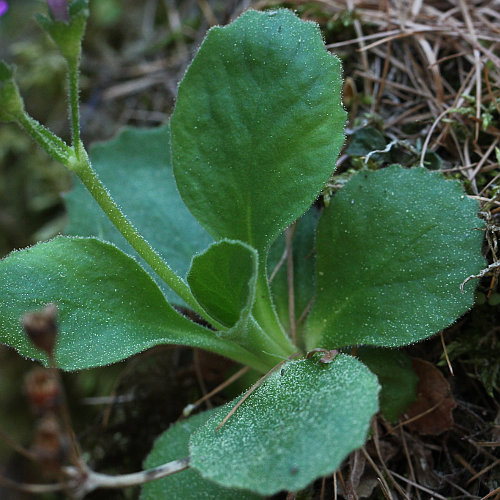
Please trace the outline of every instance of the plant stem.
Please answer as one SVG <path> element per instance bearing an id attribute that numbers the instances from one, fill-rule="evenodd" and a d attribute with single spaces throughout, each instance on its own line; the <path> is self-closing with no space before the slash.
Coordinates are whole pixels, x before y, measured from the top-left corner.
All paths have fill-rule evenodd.
<path id="1" fill-rule="evenodd" d="M 21 127 L 25 129 L 28 133 L 40 146 L 44 150 L 51 156 L 65 165 L 68 165 L 73 154 L 72 149 L 67 144 L 36 120 L 25 113 L 18 117 L 17 122 Z"/>
<path id="2" fill-rule="evenodd" d="M 297 349 L 286 334 L 280 322 L 273 304 L 270 292 L 266 269 L 266 258 L 259 256 L 259 267 L 256 291 L 256 299 L 253 311 L 253 316 L 265 332 L 273 339 L 275 343 L 279 345 L 283 352 L 288 356 L 297 351 Z"/>
<path id="3" fill-rule="evenodd" d="M 267 363 L 268 367 L 276 366 L 274 365 L 282 359 L 286 359 L 290 355 L 288 349 L 277 341 L 276 337 L 262 328 L 260 324 L 256 322 L 254 318 L 250 317 L 247 325 L 244 339 L 239 340 L 239 343 L 248 350 L 255 353 L 256 347 L 260 358 Z"/>
<path id="4" fill-rule="evenodd" d="M 196 312 L 213 324 L 213 320 L 208 317 L 198 304 L 187 284 L 171 269 L 124 215 L 102 183 L 93 169 L 82 145 L 80 151 L 80 160 L 75 162 L 70 168 L 75 172 L 111 221 L 130 244 L 168 286 Z"/>
<path id="5" fill-rule="evenodd" d="M 152 481 L 157 480 L 182 471 L 188 468 L 190 460 L 189 457 L 166 463 L 154 468 L 134 473 L 114 476 L 98 473 L 90 469 L 82 462 L 80 467 L 67 467 L 63 470 L 69 477 L 69 481 L 52 484 L 31 484 L 17 483 L 0 475 L 0 485 L 19 491 L 22 491 L 33 494 L 41 494 L 60 491 L 64 490 L 68 493 L 72 494 L 71 498 L 82 498 L 93 491 L 99 489 L 116 489 L 144 484 Z"/>
<path id="6" fill-rule="evenodd" d="M 219 335 L 214 332 L 195 324 L 199 329 L 199 333 L 207 337 L 203 339 L 199 339 L 194 343 L 183 343 L 186 345 L 203 349 L 231 359 L 237 362 L 248 366 L 260 372 L 265 373 L 272 366 L 276 363 L 276 355 L 271 355 L 260 352 L 257 348 L 250 349 L 229 338 L 227 340 L 223 335 Z"/>
<path id="7" fill-rule="evenodd" d="M 67 59 L 68 71 L 68 87 L 69 95 L 70 117 L 73 147 L 78 160 L 80 157 L 80 124 L 79 101 L 79 64 L 78 59 Z"/>
<path id="8" fill-rule="evenodd" d="M 81 488 L 79 488 L 79 493 L 89 493 L 94 490 L 102 488 L 107 489 L 115 489 L 139 485 L 166 477 L 189 468 L 190 457 L 172 461 L 154 468 L 134 473 L 115 476 L 107 475 L 88 470 Z"/>

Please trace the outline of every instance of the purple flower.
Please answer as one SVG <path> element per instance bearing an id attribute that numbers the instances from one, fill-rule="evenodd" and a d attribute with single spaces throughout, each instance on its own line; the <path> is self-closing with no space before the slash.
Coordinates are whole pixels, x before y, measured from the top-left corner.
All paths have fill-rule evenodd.
<path id="1" fill-rule="evenodd" d="M 7 1 L 1 0 L 0 1 L 0 17 L 6 13 L 8 9 L 8 5 Z"/>
<path id="2" fill-rule="evenodd" d="M 54 19 L 57 21 L 69 22 L 69 14 L 67 2 L 66 0 L 47 0 L 48 6 Z"/>

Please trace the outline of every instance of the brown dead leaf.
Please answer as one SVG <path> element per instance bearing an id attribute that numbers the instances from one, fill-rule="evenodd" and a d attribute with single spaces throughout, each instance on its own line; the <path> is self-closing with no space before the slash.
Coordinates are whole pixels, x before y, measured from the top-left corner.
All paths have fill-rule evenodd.
<path id="1" fill-rule="evenodd" d="M 412 360 L 413 368 L 420 379 L 417 386 L 417 401 L 411 404 L 407 411 L 409 421 L 407 427 L 411 430 L 420 434 L 437 435 L 449 430 L 454 424 L 452 412 L 457 405 L 451 393 L 450 386 L 440 370 L 431 363 L 421 359 L 415 358 Z"/>

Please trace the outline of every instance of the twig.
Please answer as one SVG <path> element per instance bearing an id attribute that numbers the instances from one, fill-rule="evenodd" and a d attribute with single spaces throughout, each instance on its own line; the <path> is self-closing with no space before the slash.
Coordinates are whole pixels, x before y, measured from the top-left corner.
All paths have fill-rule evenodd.
<path id="1" fill-rule="evenodd" d="M 52 367 L 48 369 L 52 371 L 52 373 L 60 388 L 61 401 L 58 407 L 58 411 L 63 427 L 65 433 L 69 441 L 70 447 L 70 455 L 72 464 L 83 473 L 80 447 L 73 428 L 69 411 L 65 389 L 59 369 L 57 367 L 55 359 L 51 355 L 48 362 Z"/>
<path id="2" fill-rule="evenodd" d="M 77 468 L 72 466 L 64 468 L 64 471 L 71 480 L 66 483 L 58 486 L 72 494 L 72 498 L 83 498 L 89 493 L 98 489 L 117 489 L 144 484 L 152 481 L 157 480 L 182 471 L 188 468 L 190 463 L 190 457 L 172 461 L 154 468 L 134 473 L 113 476 L 95 472 L 82 463 L 83 472 Z"/>
<path id="3" fill-rule="evenodd" d="M 481 62 L 480 51 L 476 48 L 473 49 L 475 72 L 476 70 L 476 117 L 479 121 L 481 112 L 481 86 L 482 82 L 481 77 Z M 477 44 L 476 32 L 470 14 L 470 10 L 467 6 L 464 0 L 459 0 L 460 9 L 473 41 Z M 476 122 L 475 129 L 475 141 L 478 141 L 479 131 L 479 122 Z"/>
<path id="4" fill-rule="evenodd" d="M 423 144 L 420 159 L 420 163 L 419 161 L 420 166 L 424 166 L 424 160 L 430 140 L 435 129 L 444 116 L 452 111 L 451 109 L 446 109 L 436 118 L 428 132 Z"/>
<path id="5" fill-rule="evenodd" d="M 0 475 L 0 483 L 3 487 L 15 490 L 33 494 L 42 494 L 54 492 L 63 491 L 66 487 L 66 485 L 62 483 L 46 484 L 37 484 L 19 483 L 11 480 L 5 477 Z"/>
<path id="6" fill-rule="evenodd" d="M 187 405 L 184 409 L 182 414 L 184 418 L 185 417 L 189 416 L 192 412 L 196 408 L 207 399 L 210 398 L 228 386 L 249 371 L 250 367 L 245 366 L 211 391 L 198 400 L 194 403 Z"/>
<path id="7" fill-rule="evenodd" d="M 489 493 L 485 496 L 480 499 L 482 500 L 486 500 L 492 497 L 493 495 L 498 494 L 500 493 L 500 487 L 497 488 Z"/>
<path id="8" fill-rule="evenodd" d="M 286 238 L 287 266 L 288 303 L 288 311 L 290 327 L 290 333 L 292 341 L 296 346 L 296 332 L 295 309 L 294 279 L 293 247 L 293 239 L 296 226 L 296 221 L 293 225 L 288 227 L 285 232 Z"/>
<path id="9" fill-rule="evenodd" d="M 444 337 L 442 332 L 440 332 L 440 336 L 441 342 L 447 363 L 448 367 L 449 370 L 451 375 L 454 376 L 453 368 L 447 352 L 446 345 L 444 339 Z"/>
<path id="10" fill-rule="evenodd" d="M 373 436 L 373 441 L 377 455 L 384 471 L 394 486 L 401 495 L 408 500 L 409 500 L 405 493 L 401 487 L 395 480 L 384 461 L 380 449 L 378 426 L 376 420 L 374 419 L 372 424 Z M 389 490 L 387 486 L 388 492 Z"/>
<path id="11" fill-rule="evenodd" d="M 402 440 L 404 452 L 407 460 L 409 472 L 410 472 L 410 478 L 416 483 L 416 479 L 414 471 L 413 464 L 411 460 L 411 457 L 409 452 L 407 443 L 403 428 L 401 426 L 400 430 L 401 442 Z M 418 489 L 417 488 L 416 493 L 417 499 L 420 500 L 420 493 Z"/>
<path id="12" fill-rule="evenodd" d="M 38 461 L 38 457 L 37 457 L 32 453 L 28 450 L 19 444 L 11 437 L 7 434 L 4 431 L 0 430 L 0 439 L 4 440 L 4 442 L 19 454 L 33 461 Z"/>
<path id="13" fill-rule="evenodd" d="M 219 430 L 230 418 L 249 396 L 266 380 L 269 376 L 275 372 L 282 366 L 289 361 L 300 354 L 299 352 L 293 354 L 286 359 L 279 363 L 274 367 L 270 370 L 256 382 L 250 388 L 242 397 L 231 410 L 216 428 L 215 432 Z"/>
<path id="14" fill-rule="evenodd" d="M 434 498 L 436 498 L 442 500 L 447 500 L 447 498 L 425 487 L 418 484 L 413 481 L 409 480 L 403 476 L 400 475 L 393 471 L 391 471 L 391 474 L 403 481 L 410 484 L 414 487 L 429 494 Z"/>
<path id="15" fill-rule="evenodd" d="M 494 262 L 484 269 L 478 274 L 476 275 L 472 275 L 468 277 L 461 283 L 460 288 L 461 292 L 464 293 L 464 286 L 465 284 L 473 279 L 477 279 L 481 278 L 489 273 L 493 270 L 500 267 L 500 261 L 496 261 L 498 262 Z"/>
<path id="16" fill-rule="evenodd" d="M 500 459 L 497 459 L 486 467 L 484 468 L 468 480 L 465 484 L 465 486 L 469 486 L 470 484 L 481 476 L 485 473 L 494 468 L 500 464 Z"/>
<path id="17" fill-rule="evenodd" d="M 322 479 L 321 483 L 320 500 L 325 500 L 326 482 L 326 477 L 325 475 Z"/>
<path id="18" fill-rule="evenodd" d="M 287 256 L 287 250 L 285 245 L 285 250 L 284 250 L 280 259 L 271 273 L 268 280 L 270 284 L 271 283 L 275 277 L 277 273 L 284 263 Z"/>
<path id="19" fill-rule="evenodd" d="M 196 378 L 202 394 L 203 394 L 203 401 L 205 401 L 208 409 L 211 409 L 213 406 L 210 400 L 210 396 L 207 396 L 208 391 L 207 390 L 203 375 L 201 371 L 199 357 L 199 353 L 198 349 L 193 349 L 193 361 Z"/>
<path id="20" fill-rule="evenodd" d="M 433 412 L 434 411 L 445 401 L 446 397 L 443 397 L 443 398 L 431 407 L 417 415 L 397 424 L 391 429 L 387 432 L 392 432 L 421 418 Z"/>
<path id="21" fill-rule="evenodd" d="M 362 447 L 361 449 L 365 457 L 370 464 L 377 475 L 377 479 L 378 479 L 381 485 L 382 490 L 387 493 L 388 496 L 389 494 L 389 499 L 391 499 L 390 491 L 387 483 L 384 477 L 382 472 L 368 453 L 365 448 L 366 447 Z M 384 494 L 386 497 L 385 493 Z"/>
<path id="22" fill-rule="evenodd" d="M 367 72 L 369 71 L 369 65 L 367 53 L 363 49 L 365 45 L 363 33 L 361 24 L 358 18 L 354 18 L 353 25 L 359 42 L 361 59 L 364 71 Z M 363 80 L 364 90 L 365 95 L 371 95 L 372 93 L 371 84 L 370 86 L 368 80 Z M 347 7 L 350 11 L 354 11 L 354 4 L 353 0 L 346 0 Z"/>

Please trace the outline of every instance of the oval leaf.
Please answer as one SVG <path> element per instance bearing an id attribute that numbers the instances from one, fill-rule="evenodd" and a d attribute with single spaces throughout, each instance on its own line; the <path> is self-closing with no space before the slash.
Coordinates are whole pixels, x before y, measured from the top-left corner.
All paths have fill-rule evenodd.
<path id="1" fill-rule="evenodd" d="M 340 355 L 330 364 L 321 364 L 313 360 L 304 360 L 289 362 L 270 376 L 236 411 L 217 432 L 216 428 L 235 403 L 224 406 L 197 432 L 193 434 L 190 444 L 191 466 L 199 471 L 203 477 L 229 487 L 247 488 L 262 494 L 271 495 L 281 490 L 298 491 L 317 478 L 333 472 L 351 451 L 361 446 L 365 441 L 371 418 L 378 408 L 377 397 L 379 389 L 376 377 L 361 363 L 350 356 Z"/>
<path id="2" fill-rule="evenodd" d="M 142 488 L 140 500 L 158 500 L 162 499 L 175 500 L 235 500 L 247 500 L 263 498 L 261 496 L 247 491 L 228 489 L 202 478 L 198 472 L 190 468 L 180 473 L 155 481 L 145 484 Z M 162 464 L 189 456 L 188 444 L 190 436 L 213 415 L 213 410 L 195 415 L 188 419 L 175 424 L 157 438 L 150 453 L 144 463 L 144 469 L 153 468 Z"/>
<path id="3" fill-rule="evenodd" d="M 59 366 L 64 369 L 73 370 L 105 365 L 121 360 L 157 344 L 180 344 L 204 348 L 237 359 L 245 359 L 240 348 L 217 338 L 214 333 L 192 322 L 180 315 L 170 306 L 157 286 L 145 271 L 131 258 L 112 245 L 94 239 L 57 237 L 53 240 L 35 246 L 25 250 L 13 252 L 0 262 L 0 341 L 16 348 L 22 355 L 42 359 L 43 355 L 30 344 L 22 330 L 20 319 L 25 312 L 38 309 L 51 302 L 55 302 L 59 310 L 58 319 L 59 330 L 56 358 Z"/>
<path id="4" fill-rule="evenodd" d="M 260 251 L 268 246 L 286 226 L 306 211 L 335 167 L 336 158 L 344 141 L 343 129 L 346 115 L 341 105 L 341 62 L 326 51 L 317 24 L 301 21 L 288 9 L 264 12 L 248 11 L 226 28 L 212 28 L 180 85 L 176 107 L 171 122 L 174 171 L 181 196 L 192 213 L 216 239 L 227 238 L 244 241 Z"/>
<path id="5" fill-rule="evenodd" d="M 356 175 L 332 198 L 319 223 L 317 238 L 318 293 L 308 321 L 308 349 L 323 347 L 330 349 L 355 344 L 368 344 L 391 347 L 405 345 L 425 338 L 436 333 L 449 325 L 473 305 L 473 285 L 466 286 L 466 293 L 461 294 L 460 285 L 466 277 L 477 273 L 484 265 L 481 249 L 483 233 L 477 229 L 483 224 L 477 217 L 478 203 L 466 197 L 459 182 L 445 180 L 439 173 L 420 168 L 407 169 L 394 165 L 378 171 L 364 171 Z"/>
<path id="6" fill-rule="evenodd" d="M 128 127 L 122 130 L 117 137 L 107 142 L 94 145 L 91 149 L 90 156 L 93 166 L 100 178 L 123 211 L 146 239 L 179 276 L 184 276 L 189 268 L 192 256 L 201 251 L 209 245 L 212 239 L 189 212 L 180 197 L 174 179 L 170 157 L 170 131 L 169 124 L 153 129 L 141 129 Z M 128 254 L 135 257 L 149 271 L 149 268 L 110 221 L 80 181 L 75 178 L 75 187 L 66 197 L 66 204 L 70 221 L 65 234 L 77 236 L 92 236 L 112 243 Z M 158 279 L 158 283 L 168 298 L 177 304 L 184 303 Z"/>

